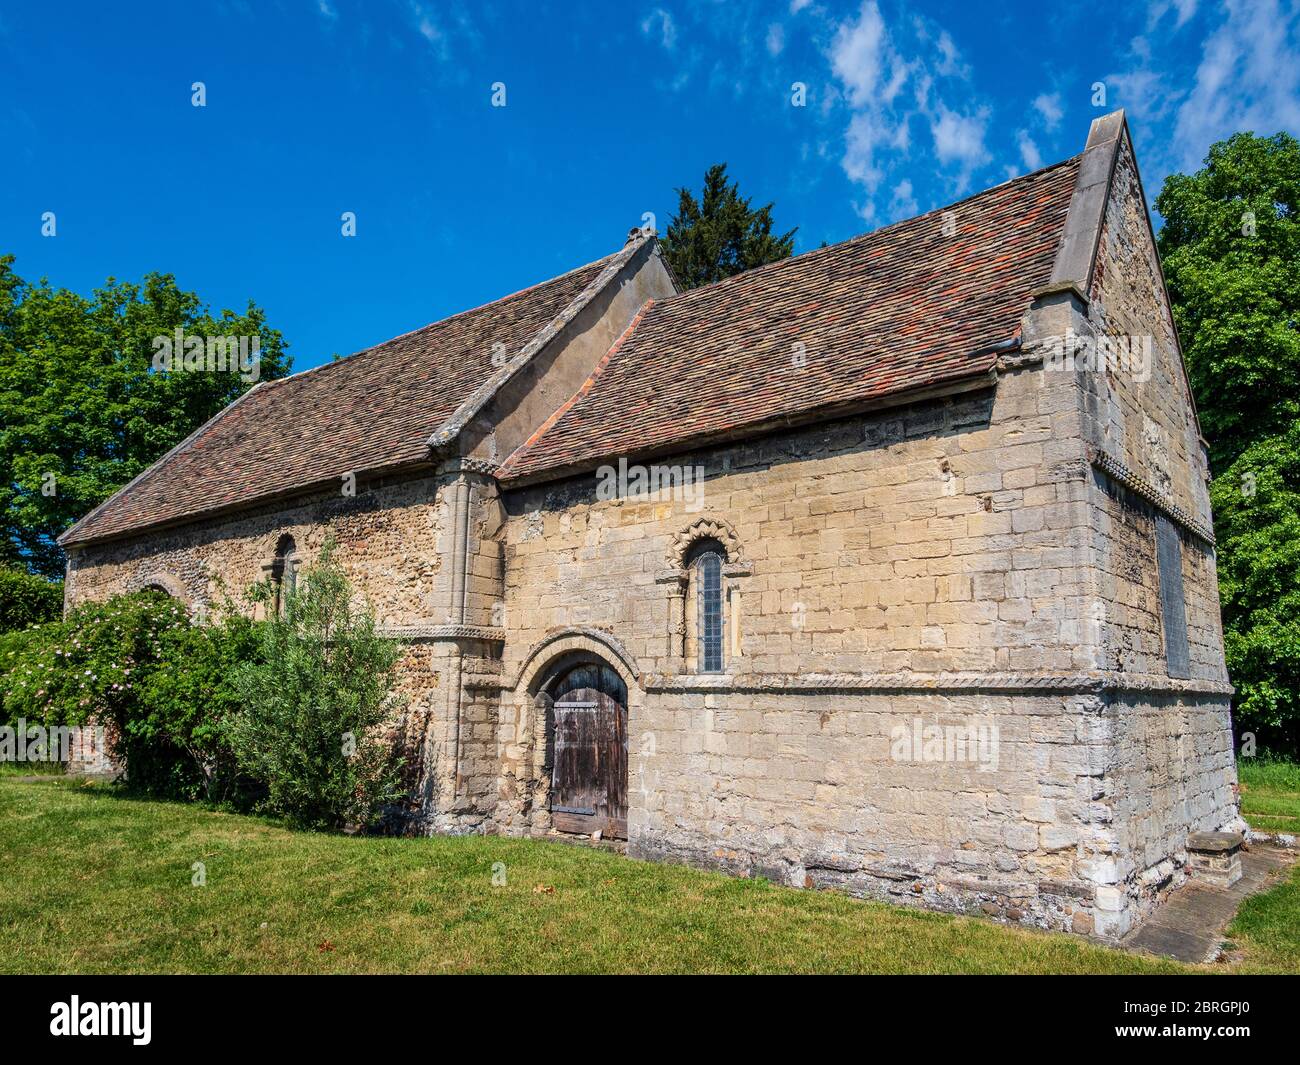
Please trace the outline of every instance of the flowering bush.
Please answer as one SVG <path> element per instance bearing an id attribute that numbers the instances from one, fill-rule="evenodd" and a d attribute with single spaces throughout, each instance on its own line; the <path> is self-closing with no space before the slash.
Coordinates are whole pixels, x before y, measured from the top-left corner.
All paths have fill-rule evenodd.
<path id="1" fill-rule="evenodd" d="M 11 634 L 0 641 L 0 693 L 6 719 L 53 725 L 100 724 L 106 726 L 114 758 L 129 768 L 129 788 L 166 797 L 231 799 L 239 781 L 224 731 L 236 698 L 228 682 L 237 664 L 255 653 L 254 623 L 237 616 L 218 626 L 195 626 L 182 603 L 156 591 L 144 591 L 78 607 L 65 620 Z"/>
<path id="2" fill-rule="evenodd" d="M 30 629 L 6 641 L 4 704 L 9 719 L 21 717 L 51 725 L 78 725 L 92 719 L 116 718 L 133 698 L 143 672 L 155 666 L 168 627 L 188 623 L 179 605 L 155 593 L 142 593 L 78 608 L 66 619 Z"/>
<path id="3" fill-rule="evenodd" d="M 52 725 L 105 725 L 112 756 L 127 769 L 126 787 L 160 797 L 219 801 L 243 807 L 255 805 L 298 826 L 333 829 L 374 824 L 386 804 L 399 798 L 402 760 L 383 732 L 402 703 L 393 694 L 394 669 L 401 648 L 376 632 L 373 612 L 354 603 L 352 591 L 328 544 L 317 565 L 305 568 L 297 588 L 286 590 L 284 615 L 256 623 L 229 602 L 219 624 L 193 625 L 182 603 L 157 591 L 143 591 L 77 607 L 66 619 L 0 636 L 0 718 Z M 267 599 L 267 587 L 253 589 L 253 598 Z"/>

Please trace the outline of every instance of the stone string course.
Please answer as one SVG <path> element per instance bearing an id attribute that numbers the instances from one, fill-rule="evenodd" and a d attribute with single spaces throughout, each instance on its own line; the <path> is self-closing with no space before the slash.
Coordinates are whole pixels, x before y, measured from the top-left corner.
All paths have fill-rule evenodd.
<path id="1" fill-rule="evenodd" d="M 1095 466 L 1121 485 L 1149 502 L 1178 525 L 1197 536 L 1208 545 L 1214 546 L 1216 542 L 1212 530 L 1202 524 L 1180 507 L 1164 498 L 1155 487 L 1113 457 L 1098 451 L 1093 451 L 1089 458 Z"/>

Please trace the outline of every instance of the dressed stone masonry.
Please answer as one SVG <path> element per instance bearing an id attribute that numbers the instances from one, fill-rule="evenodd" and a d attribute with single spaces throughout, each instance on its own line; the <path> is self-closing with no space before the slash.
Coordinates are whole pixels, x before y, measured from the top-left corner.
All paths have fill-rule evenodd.
<path id="1" fill-rule="evenodd" d="M 401 678 L 412 699 L 393 731 L 416 765 L 406 823 L 415 831 L 545 834 L 597 810 L 564 797 L 563 763 L 584 709 L 615 706 L 610 788 L 608 833 L 626 835 L 630 854 L 1118 939 L 1191 871 L 1231 876 L 1232 842 L 1239 820 L 1207 483 L 1208 467 L 1123 114 L 1097 119 L 1082 154 L 938 211 L 701 289 L 680 293 L 652 233 L 635 230 L 616 255 L 319 369 L 258 386 L 66 534 L 68 605 L 153 584 L 196 607 L 316 556 L 326 538 L 389 634 L 407 644 Z M 611 469 L 645 476 L 610 494 Z"/>

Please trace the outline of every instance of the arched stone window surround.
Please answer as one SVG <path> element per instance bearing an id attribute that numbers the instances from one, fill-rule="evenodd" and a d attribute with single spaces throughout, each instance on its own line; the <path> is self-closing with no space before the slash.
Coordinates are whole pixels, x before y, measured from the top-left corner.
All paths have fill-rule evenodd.
<path id="1" fill-rule="evenodd" d="M 727 566 L 742 567 L 748 572 L 748 564 L 744 557 L 740 540 L 731 524 L 721 518 L 701 518 L 673 536 L 666 562 L 668 571 L 681 572 L 687 567 L 689 554 L 697 541 L 715 538 L 725 550 Z"/>
<path id="2" fill-rule="evenodd" d="M 268 561 L 261 565 L 263 579 L 270 582 L 273 590 L 272 609 L 277 616 L 283 609 L 283 590 L 286 584 L 291 588 L 296 586 L 297 576 L 301 561 L 296 539 L 290 532 L 277 534 L 271 556 Z"/>
<path id="3" fill-rule="evenodd" d="M 149 570 L 139 575 L 131 581 L 128 590 L 133 592 L 149 589 L 154 589 L 173 598 L 185 607 L 189 616 L 195 623 L 202 624 L 206 622 L 206 604 L 202 598 L 192 595 L 188 587 L 180 578 L 169 572 L 154 570 Z"/>
<path id="4" fill-rule="evenodd" d="M 637 663 L 616 638 L 597 629 L 570 628 L 549 633 L 530 650 L 520 668 L 513 688 L 514 736 L 503 736 L 507 747 L 517 750 L 515 775 L 521 810 L 532 830 L 544 831 L 550 827 L 550 760 L 553 722 L 549 715 L 551 701 L 550 689 L 575 666 L 588 663 L 605 665 L 614 671 L 625 686 L 627 695 L 629 750 L 629 834 L 638 815 L 638 796 L 644 797 L 646 791 L 637 782 L 645 761 L 637 753 L 646 747 L 643 731 L 644 695 Z"/>
<path id="5" fill-rule="evenodd" d="M 744 555 L 741 542 L 731 523 L 719 518 L 700 518 L 676 534 L 669 545 L 666 571 L 656 580 L 668 589 L 669 658 L 684 672 L 687 664 L 686 649 L 686 606 L 694 556 L 701 544 L 715 542 L 725 557 L 722 570 L 725 619 L 723 638 L 723 672 L 730 672 L 740 655 L 740 581 L 753 572 Z"/>
<path id="6" fill-rule="evenodd" d="M 187 587 L 180 579 L 169 573 L 162 571 L 149 571 L 138 576 L 131 583 L 129 591 L 139 591 L 151 588 L 157 589 L 168 595 L 189 606 L 191 602 L 191 596 Z"/>

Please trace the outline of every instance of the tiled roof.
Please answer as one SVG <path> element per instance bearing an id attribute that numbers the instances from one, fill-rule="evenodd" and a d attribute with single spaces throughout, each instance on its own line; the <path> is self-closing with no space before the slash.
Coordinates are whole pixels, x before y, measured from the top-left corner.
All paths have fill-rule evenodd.
<path id="1" fill-rule="evenodd" d="M 1048 283 L 1078 170 L 1078 157 L 1000 185 L 952 206 L 648 305 L 574 397 L 504 463 L 502 479 L 514 483 L 575 472 L 616 456 L 651 455 L 815 414 L 990 371 L 997 355 L 989 349 L 1018 337 L 1020 320 L 1034 292 Z"/>
<path id="2" fill-rule="evenodd" d="M 1031 294 L 1048 282 L 1078 169 L 1077 157 L 934 212 L 646 306 L 578 392 L 503 464 L 502 479 L 509 484 L 566 475 L 621 455 L 649 455 L 834 413 L 847 407 L 989 371 L 996 356 L 990 349 L 1015 337 Z M 470 410 L 518 365 L 493 367 L 494 345 L 503 344 L 510 359 L 535 350 L 613 276 L 640 243 L 634 241 L 622 251 L 545 283 L 414 331 L 332 364 L 256 387 L 65 533 L 59 542 L 70 545 L 211 515 L 358 474 L 425 463 L 434 433 L 452 434 Z"/>
<path id="3" fill-rule="evenodd" d="M 500 369 L 493 365 L 494 345 L 500 343 L 513 359 L 599 280 L 606 269 L 626 254 L 626 250 L 476 309 L 463 312 L 335 362 L 279 380 L 259 384 L 63 535 L 64 545 L 112 536 L 130 530 L 194 517 L 235 505 L 244 505 L 352 473 L 385 469 L 429 460 L 429 436 Z"/>

